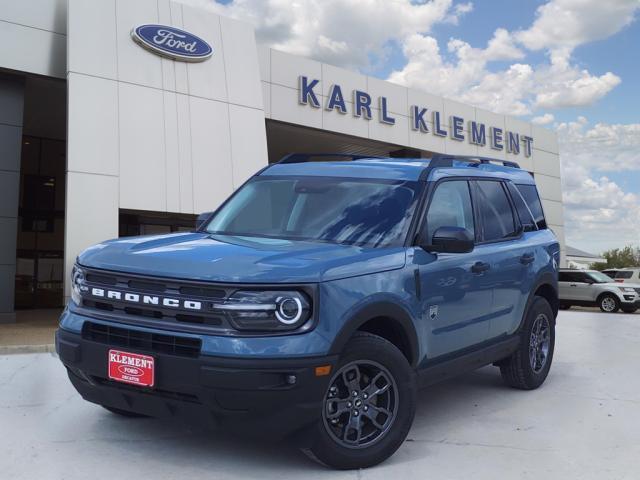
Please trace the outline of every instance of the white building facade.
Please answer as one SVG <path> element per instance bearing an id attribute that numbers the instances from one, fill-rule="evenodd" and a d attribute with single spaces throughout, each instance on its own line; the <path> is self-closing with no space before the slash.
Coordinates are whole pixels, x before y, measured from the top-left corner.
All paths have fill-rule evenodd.
<path id="1" fill-rule="evenodd" d="M 434 153 L 474 155 L 515 162 L 535 175 L 548 222 L 564 246 L 562 200 L 557 136 L 553 132 L 509 116 L 505 116 L 316 61 L 256 45 L 252 26 L 171 0 L 0 0 L 0 44 L 12 47 L 0 49 L 0 319 L 11 320 L 13 309 L 60 306 L 68 293 L 68 274 L 77 254 L 89 245 L 118 236 L 189 229 L 195 214 L 211 210 L 260 168 L 291 152 L 410 156 L 429 156 Z M 205 44 L 211 51 L 202 58 L 179 58 L 136 37 L 136 27 L 156 28 L 157 42 L 183 49 L 186 55 Z M 169 26 L 169 40 L 158 29 Z"/>

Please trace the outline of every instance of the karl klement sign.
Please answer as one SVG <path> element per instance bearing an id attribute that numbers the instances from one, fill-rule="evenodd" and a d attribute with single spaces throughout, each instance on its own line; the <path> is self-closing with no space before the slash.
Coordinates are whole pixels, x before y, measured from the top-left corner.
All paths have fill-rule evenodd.
<path id="1" fill-rule="evenodd" d="M 468 122 L 468 132 L 464 131 L 464 118 L 457 116 L 451 116 L 449 130 L 444 128 L 441 112 L 433 110 L 429 114 L 429 109 L 420 105 L 411 105 L 409 114 L 413 131 L 444 137 L 448 137 L 456 141 L 465 141 L 467 136 L 470 143 L 482 147 L 489 145 L 492 149 L 500 151 L 505 150 L 512 155 L 520 155 L 521 149 L 526 157 L 531 157 L 533 138 L 529 136 L 520 134 L 472 120 Z M 300 104 L 318 108 L 322 108 L 315 89 L 319 83 L 319 79 L 310 79 L 302 74 L 298 80 L 298 100 Z M 353 116 L 359 118 L 372 119 L 372 97 L 366 92 L 355 89 L 352 93 L 353 99 Z M 335 84 L 329 90 L 324 108 L 328 111 L 335 110 L 342 114 L 347 114 L 347 105 L 342 89 L 339 85 Z M 395 125 L 395 119 L 390 113 L 386 96 L 378 97 L 379 122 L 390 125 Z M 432 129 L 428 126 L 427 120 L 430 115 L 432 120 Z"/>

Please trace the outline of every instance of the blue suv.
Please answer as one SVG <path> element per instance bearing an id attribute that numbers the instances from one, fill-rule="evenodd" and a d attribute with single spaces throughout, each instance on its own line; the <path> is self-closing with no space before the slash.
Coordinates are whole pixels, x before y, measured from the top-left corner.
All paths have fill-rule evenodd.
<path id="1" fill-rule="evenodd" d="M 480 158 L 436 156 L 430 159 L 395 159 L 293 154 L 257 173 L 214 212 L 201 217 L 196 231 L 163 235 L 122 238 L 97 244 L 80 254 L 73 270 L 71 301 L 61 317 L 55 345 L 71 381 L 83 398 L 124 416 L 176 417 L 256 434 L 293 439 L 313 458 L 333 468 L 359 468 L 374 465 L 391 456 L 405 440 L 414 418 L 417 388 L 488 364 L 498 366 L 507 385 L 524 390 L 538 388 L 548 375 L 554 350 L 559 243 L 547 226 L 533 177 L 513 163 Z"/>

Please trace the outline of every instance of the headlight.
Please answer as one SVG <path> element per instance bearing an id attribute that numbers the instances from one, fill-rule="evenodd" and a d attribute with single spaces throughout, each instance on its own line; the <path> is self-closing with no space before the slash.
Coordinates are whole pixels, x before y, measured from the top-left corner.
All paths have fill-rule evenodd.
<path id="1" fill-rule="evenodd" d="M 622 292 L 629 293 L 635 293 L 635 289 L 630 287 L 618 287 Z"/>
<path id="2" fill-rule="evenodd" d="M 246 331 L 282 331 L 293 330 L 305 324 L 311 316 L 311 306 L 310 301 L 304 293 L 296 291 L 237 291 L 223 303 L 213 305 L 214 309 L 223 312 L 235 328 Z"/>
<path id="3" fill-rule="evenodd" d="M 85 285 L 84 286 L 85 278 L 84 270 L 76 265 L 73 266 L 71 277 L 71 299 L 76 305 L 80 305 L 82 300 L 81 296 L 81 292 L 85 291 L 89 288 Z"/>

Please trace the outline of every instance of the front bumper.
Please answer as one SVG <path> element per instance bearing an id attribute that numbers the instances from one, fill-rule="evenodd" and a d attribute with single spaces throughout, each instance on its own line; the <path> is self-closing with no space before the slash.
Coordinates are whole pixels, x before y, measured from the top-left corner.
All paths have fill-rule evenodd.
<path id="1" fill-rule="evenodd" d="M 625 306 L 629 306 L 638 307 L 640 308 L 640 297 L 635 296 L 637 295 L 632 295 L 624 294 L 623 297 L 621 304 Z"/>
<path id="2" fill-rule="evenodd" d="M 121 384 L 108 379 L 108 350 L 118 347 L 86 339 L 80 334 L 60 329 L 56 333 L 56 349 L 61 360 L 67 369 L 71 382 L 84 399 L 94 403 L 156 417 L 176 417 L 189 423 L 219 427 L 228 427 L 251 434 L 267 434 L 270 438 L 287 436 L 315 423 L 320 417 L 322 402 L 331 376 L 315 376 L 315 367 L 325 365 L 336 366 L 337 356 L 287 359 L 242 359 L 205 356 L 189 357 L 131 349 L 123 350 L 151 355 L 155 358 L 155 385 L 151 389 Z"/>

